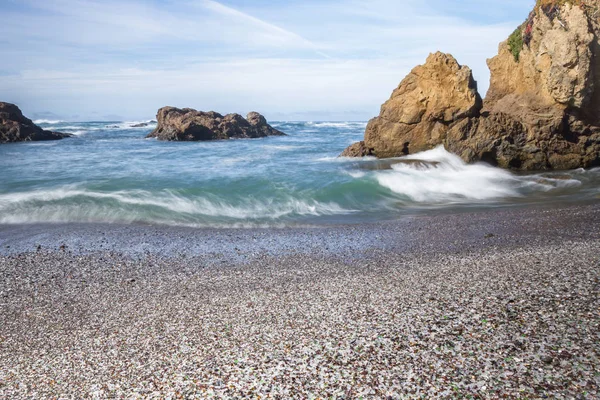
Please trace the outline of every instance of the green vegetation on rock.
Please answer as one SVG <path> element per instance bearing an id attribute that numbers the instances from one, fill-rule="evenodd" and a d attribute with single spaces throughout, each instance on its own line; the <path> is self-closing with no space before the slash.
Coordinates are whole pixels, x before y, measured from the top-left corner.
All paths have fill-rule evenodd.
<path id="1" fill-rule="evenodd" d="M 516 62 L 519 62 L 520 53 L 523 47 L 523 41 L 522 26 L 519 26 L 509 37 L 508 41 L 508 45 L 510 50 L 514 57 Z"/>

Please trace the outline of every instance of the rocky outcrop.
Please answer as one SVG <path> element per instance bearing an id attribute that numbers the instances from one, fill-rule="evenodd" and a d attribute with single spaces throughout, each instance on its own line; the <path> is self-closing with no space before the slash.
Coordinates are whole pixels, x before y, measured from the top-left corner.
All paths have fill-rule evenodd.
<path id="1" fill-rule="evenodd" d="M 183 109 L 172 107 L 164 107 L 159 110 L 157 116 L 157 128 L 146 137 L 151 138 L 156 138 L 160 140 L 179 141 L 196 141 L 223 140 L 235 138 L 259 138 L 269 136 L 281 136 L 285 134 L 271 127 L 263 116 L 255 112 L 250 112 L 245 120 L 240 114 L 229 114 L 224 116 L 215 112 L 203 112 L 187 108 Z"/>
<path id="2" fill-rule="evenodd" d="M 380 158 L 400 156 L 430 149 L 440 144 L 453 124 L 466 118 L 477 117 L 483 105 L 470 69 L 460 65 L 451 55 L 438 52 L 429 56 L 425 65 L 414 68 L 393 93 L 390 99 L 382 106 L 380 115 L 368 123 L 365 135 L 364 146 L 373 154 Z"/>
<path id="3" fill-rule="evenodd" d="M 0 143 L 18 142 L 25 141 L 37 141 L 58 140 L 72 135 L 44 130 L 36 125 L 29 119 L 24 116 L 19 108 L 13 104 L 4 102 L 0 102 Z"/>
<path id="4" fill-rule="evenodd" d="M 490 88 L 486 96 L 483 114 L 489 117 L 483 120 L 472 145 L 476 148 L 486 147 L 500 166 L 526 170 L 539 169 L 568 169 L 600 165 L 600 101 L 600 72 L 597 60 L 600 55 L 598 20 L 596 15 L 599 2 L 595 0 L 559 5 L 549 0 L 536 7 L 524 24 L 515 31 L 511 37 L 517 40 L 500 43 L 498 55 L 487 62 L 491 73 Z M 499 140 L 497 144 L 489 142 Z"/>
<path id="5" fill-rule="evenodd" d="M 373 150 L 367 147 L 364 141 L 360 141 L 351 145 L 341 153 L 340 157 L 353 157 L 351 158 L 370 156 L 374 155 Z"/>
<path id="6" fill-rule="evenodd" d="M 593 26 L 597 20 L 588 16 L 585 7 L 567 4 L 563 7 L 549 4 L 537 7 L 530 15 L 527 21 L 514 32 L 509 40 L 499 44 L 499 55 L 487 61 L 491 74 L 490 88 L 486 98 L 486 107 L 492 110 L 498 106 L 500 110 L 514 100 L 525 100 L 530 103 L 561 108 L 583 109 L 590 105 L 594 91 L 595 75 L 593 69 L 597 28 Z"/>
<path id="7" fill-rule="evenodd" d="M 479 99 L 470 69 L 459 66 L 452 56 L 439 53 L 430 56 L 425 65 L 415 68 L 393 93 L 391 99 L 383 105 L 380 116 L 370 121 L 365 134 L 364 147 L 376 157 L 395 157 L 430 149 L 442 144 L 450 151 L 459 155 L 467 162 L 485 161 L 501 167 L 522 170 L 589 168 L 600 164 L 600 30 L 598 24 L 599 1 L 579 0 L 574 4 L 548 1 L 538 4 L 525 23 L 512 34 L 509 40 L 500 44 L 498 55 L 488 61 L 491 74 L 490 88 L 482 105 Z"/>

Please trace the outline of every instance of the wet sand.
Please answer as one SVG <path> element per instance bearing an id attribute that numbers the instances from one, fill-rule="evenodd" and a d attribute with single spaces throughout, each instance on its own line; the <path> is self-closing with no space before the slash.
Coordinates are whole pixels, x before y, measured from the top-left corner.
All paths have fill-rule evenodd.
<path id="1" fill-rule="evenodd" d="M 385 223 L 307 228 L 232 230 L 123 225 L 77 224 L 0 226 L 0 398 L 295 398 L 543 398 L 597 398 L 600 394 L 600 204 L 560 207 L 539 207 L 414 216 Z"/>

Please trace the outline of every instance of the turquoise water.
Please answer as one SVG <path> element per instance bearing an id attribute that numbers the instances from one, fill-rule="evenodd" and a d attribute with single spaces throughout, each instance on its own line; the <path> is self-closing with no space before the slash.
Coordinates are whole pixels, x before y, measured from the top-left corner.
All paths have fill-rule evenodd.
<path id="1" fill-rule="evenodd" d="M 85 122 L 36 121 L 44 128 L 73 133 L 75 137 L 60 141 L 0 145 L 0 223 L 67 222 L 114 222 L 233 227 L 307 225 L 372 221 L 398 218 L 409 213 L 484 207 L 489 208 L 555 202 L 568 203 L 600 200 L 600 169 L 518 175 L 484 165 L 466 165 L 456 157 L 440 148 L 411 157 L 427 162 L 397 164 L 370 159 L 356 160 L 336 158 L 344 148 L 363 137 L 366 122 L 279 122 L 272 125 L 289 135 L 262 139 L 209 142 L 163 142 L 144 138 L 156 125 L 152 122 L 142 128 L 132 128 L 133 122 Z"/>

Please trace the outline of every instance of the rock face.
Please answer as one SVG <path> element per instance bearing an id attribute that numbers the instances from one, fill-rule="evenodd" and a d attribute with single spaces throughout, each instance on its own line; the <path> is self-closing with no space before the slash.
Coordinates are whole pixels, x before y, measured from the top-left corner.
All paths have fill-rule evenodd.
<path id="1" fill-rule="evenodd" d="M 546 1 L 536 7 L 524 24 L 515 31 L 509 40 L 500 44 L 498 55 L 488 61 L 491 74 L 490 88 L 482 105 L 470 69 L 461 67 L 452 56 L 440 53 L 431 55 L 425 65 L 415 68 L 402 82 L 382 108 L 380 116 L 370 121 L 367 127 L 362 152 L 346 150 L 345 156 L 372 154 L 380 158 L 400 156 L 430 149 L 441 144 L 468 162 L 485 161 L 501 167 L 522 170 L 567 169 L 600 166 L 600 32 L 598 20 L 600 1 L 579 0 L 575 6 L 567 2 L 561 5 Z"/>
<path id="2" fill-rule="evenodd" d="M 374 155 L 373 150 L 367 147 L 364 141 L 360 141 L 351 145 L 341 153 L 340 157 L 357 157 L 372 156 Z"/>
<path id="3" fill-rule="evenodd" d="M 451 55 L 438 52 L 429 56 L 425 65 L 414 68 L 393 93 L 390 99 L 382 106 L 380 115 L 368 123 L 366 130 L 364 144 L 367 150 L 381 158 L 405 155 L 430 149 L 440 144 L 453 124 L 465 118 L 478 117 L 482 102 L 470 69 L 460 65 Z"/>
<path id="4" fill-rule="evenodd" d="M 522 43 L 500 43 L 498 55 L 487 62 L 491 72 L 490 88 L 485 99 L 484 115 L 490 116 L 482 122 L 472 147 L 490 152 L 500 166 L 521 169 L 558 169 L 589 168 L 600 164 L 600 71 L 597 59 L 600 55 L 598 20 L 596 14 L 599 1 L 583 1 L 581 5 L 565 4 L 561 6 L 545 1 L 545 5 L 536 7 L 527 20 L 513 35 L 522 37 Z M 494 139 L 502 141 L 496 145 L 488 142 Z"/>
<path id="5" fill-rule="evenodd" d="M 240 114 L 229 114 L 224 116 L 215 112 L 203 112 L 187 108 L 183 109 L 172 107 L 164 107 L 159 110 L 157 116 L 157 128 L 146 137 L 151 138 L 156 138 L 160 140 L 179 141 L 196 141 L 223 140 L 235 138 L 259 138 L 269 136 L 281 136 L 285 134 L 271 127 L 263 116 L 255 112 L 250 112 L 245 120 Z"/>
<path id="6" fill-rule="evenodd" d="M 0 102 L 0 143 L 4 143 L 26 141 L 35 141 L 58 140 L 72 135 L 61 133 L 48 131 L 44 130 L 36 125 L 29 119 L 24 116 L 19 108 L 13 104 L 4 102 Z"/>

